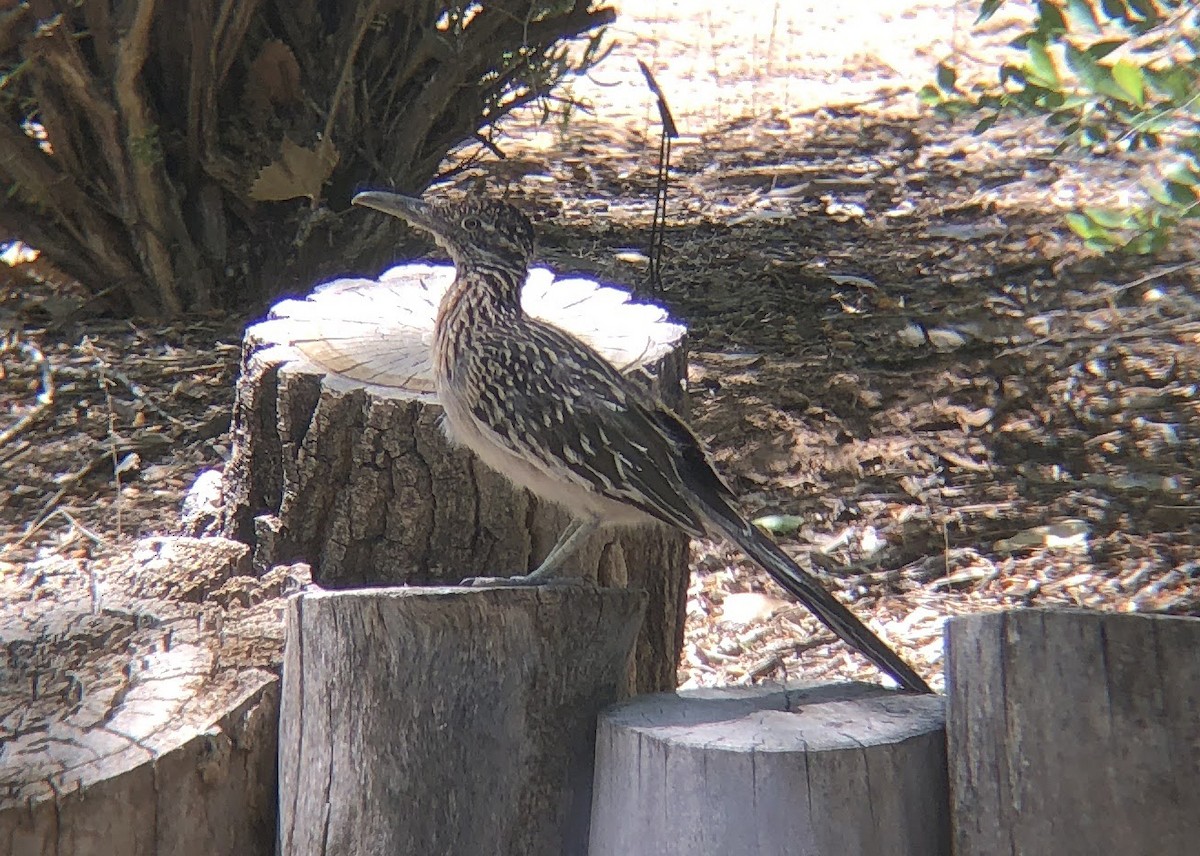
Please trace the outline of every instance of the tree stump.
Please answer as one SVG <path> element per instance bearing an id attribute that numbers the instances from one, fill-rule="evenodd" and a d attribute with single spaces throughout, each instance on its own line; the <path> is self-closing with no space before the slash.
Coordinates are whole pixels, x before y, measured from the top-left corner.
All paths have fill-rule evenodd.
<path id="1" fill-rule="evenodd" d="M 644 592 L 577 586 L 481 589 L 428 587 L 304 593 L 289 606 L 280 731 L 280 855 L 301 856 L 382 853 L 397 854 L 561 856 L 586 853 L 596 718 L 601 709 L 619 698 L 646 598 Z"/>
<path id="2" fill-rule="evenodd" d="M 549 551 L 568 519 L 559 509 L 538 501 L 445 440 L 438 424 L 441 411 L 433 393 L 429 356 L 436 306 L 454 276 L 450 265 L 407 264 L 384 273 L 379 280 L 342 279 L 320 287 L 306 300 L 285 301 L 274 308 L 271 319 L 248 329 L 233 421 L 233 453 L 225 473 L 223 533 L 253 545 L 259 567 L 304 560 L 312 565 L 314 581 L 326 588 L 401 584 L 456 584 L 465 576 L 507 576 L 532 570 Z M 531 273 L 522 294 L 526 310 L 590 342 L 630 376 L 641 378 L 669 403 L 680 405 L 686 365 L 683 327 L 668 322 L 661 307 L 631 303 L 628 292 L 580 279 L 557 279 L 539 268 Z M 641 692 L 675 687 L 688 573 L 688 538 L 652 525 L 641 530 L 599 535 L 578 554 L 573 572 L 607 586 L 642 588 L 650 593 L 649 607 L 635 662 L 634 684 Z"/>
<path id="3" fill-rule="evenodd" d="M 765 688 L 705 690 L 643 696 L 602 713 L 598 732 L 590 856 L 710 856 L 941 856 L 949 853 L 949 821 L 942 700 L 935 696 L 899 694 L 873 685 L 855 683 L 823 685 L 784 691 Z"/>
<path id="4" fill-rule="evenodd" d="M 959 856 L 991 856 L 995 854 L 1147 854 L 1183 856 L 1197 853 L 1200 828 L 1200 619 L 1069 611 L 1023 610 L 953 618 L 947 628 L 948 729 L 955 851 Z"/>
<path id="5" fill-rule="evenodd" d="M 252 574 L 247 546 L 223 539 L 155 538 L 142 540 L 130 554 L 95 562 L 52 557 L 32 563 L 23 576 L 0 576 L 0 646 L 8 656 L 0 677 L 0 853 L 22 856 L 104 854 L 127 856 L 271 856 L 275 849 L 278 680 L 273 670 L 282 654 L 281 592 L 302 584 L 305 570 L 278 568 L 261 577 Z"/>

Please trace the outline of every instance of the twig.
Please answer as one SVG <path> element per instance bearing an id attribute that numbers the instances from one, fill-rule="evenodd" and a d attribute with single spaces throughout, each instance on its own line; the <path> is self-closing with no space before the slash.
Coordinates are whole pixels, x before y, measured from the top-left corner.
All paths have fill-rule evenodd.
<path id="1" fill-rule="evenodd" d="M 110 541 L 85 526 L 63 508 L 56 508 L 43 518 L 32 531 L 26 533 L 25 538 L 41 529 L 56 517 L 64 517 L 71 525 L 76 530 L 98 545 L 108 545 Z"/>
<path id="2" fill-rule="evenodd" d="M 122 506 L 121 463 L 117 447 L 116 415 L 113 404 L 109 381 L 105 371 L 107 365 L 100 358 L 90 339 L 85 337 L 82 344 L 84 352 L 95 359 L 98 370 L 100 388 L 105 398 L 108 418 L 107 422 L 109 449 L 112 465 L 113 475 L 116 482 L 115 508 L 116 512 L 116 530 L 119 537 L 122 531 Z"/>
<path id="3" fill-rule="evenodd" d="M 0 353 L 16 350 L 32 362 L 41 372 L 41 390 L 37 397 L 37 404 L 11 426 L 0 433 L 0 447 L 4 446 L 47 415 L 52 412 L 55 402 L 55 387 L 51 363 L 41 350 L 30 342 L 10 340 L 6 340 L 0 349 Z"/>
<path id="4" fill-rule="evenodd" d="M 650 91 L 655 97 L 662 127 L 656 178 L 656 195 L 650 242 L 650 284 L 653 291 L 658 294 L 662 290 L 661 263 L 665 234 L 672 140 L 680 135 L 664 95 L 648 66 L 639 58 L 638 65 Z"/>
<path id="5" fill-rule="evenodd" d="M 110 457 L 107 451 L 94 457 L 82 467 L 71 473 L 61 480 L 59 490 L 44 503 L 41 509 L 16 542 L 12 543 L 13 548 L 20 547 L 31 537 L 44 526 L 53 514 L 51 510 L 62 498 L 70 490 Z"/>
<path id="6" fill-rule="evenodd" d="M 181 426 L 185 424 L 183 420 L 170 414 L 157 404 L 141 386 L 119 370 L 104 362 L 103 363 L 97 354 L 95 358 L 99 367 L 99 373 L 103 379 L 106 369 L 112 377 L 121 383 L 138 399 L 144 402 L 151 409 L 174 425 Z"/>
<path id="7" fill-rule="evenodd" d="M 1112 297 L 1152 281 L 1200 264 L 1200 262 L 1193 260 L 1158 269 L 1138 278 L 1133 281 L 1116 287 L 1101 295 L 1111 301 Z"/>

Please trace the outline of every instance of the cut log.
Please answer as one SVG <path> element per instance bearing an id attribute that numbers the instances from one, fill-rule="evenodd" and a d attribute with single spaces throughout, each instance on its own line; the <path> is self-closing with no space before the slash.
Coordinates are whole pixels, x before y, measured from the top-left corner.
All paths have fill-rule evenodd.
<path id="1" fill-rule="evenodd" d="M 441 432 L 428 357 L 437 303 L 454 276 L 450 265 L 409 264 L 386 272 L 378 281 L 349 279 L 323 285 L 306 300 L 285 301 L 274 308 L 271 319 L 248 329 L 235 407 L 232 456 L 224 478 L 223 534 L 253 544 L 259 567 L 302 560 L 312 564 L 314 581 L 326 588 L 401 584 L 456 584 L 465 576 L 509 576 L 533 569 L 549 551 L 568 519 L 559 509 L 537 501 L 460 449 L 451 448 Z M 590 342 L 630 376 L 643 379 L 665 401 L 679 406 L 686 363 L 683 327 L 669 322 L 660 307 L 631 303 L 628 292 L 580 279 L 558 279 L 541 269 L 532 272 L 522 294 L 526 310 Z M 641 692 L 674 687 L 688 575 L 688 538 L 651 525 L 641 530 L 597 535 L 577 556 L 570 572 L 607 586 L 642 588 L 650 593 L 648 616 L 638 647 L 634 683 Z"/>
<path id="2" fill-rule="evenodd" d="M 17 856 L 116 854 L 123 856 L 254 856 L 274 853 L 278 680 L 273 670 L 282 656 L 282 591 L 302 585 L 307 570 L 279 568 L 261 577 L 252 574 L 247 546 L 223 539 L 155 538 L 142 540 L 130 554 L 96 561 L 50 558 L 33 563 L 24 575 L 0 577 L 0 646 L 7 652 L 7 668 L 0 673 L 0 852 Z"/>
<path id="3" fill-rule="evenodd" d="M 645 602 L 644 592 L 577 586 L 482 589 L 436 587 L 308 592 L 294 598 L 289 607 L 280 737 L 280 854 L 302 856 L 380 853 L 473 856 L 483 853 L 559 856 L 586 853 L 596 718 L 601 709 L 619 698 Z"/>
<path id="4" fill-rule="evenodd" d="M 832 684 L 785 691 L 764 688 L 703 690 L 639 697 L 602 713 L 598 732 L 590 856 L 729 856 L 941 856 L 950 852 L 943 709 L 939 696 L 899 694 L 869 684 Z"/>
<path id="5" fill-rule="evenodd" d="M 1068 611 L 1024 610 L 953 618 L 947 628 L 948 730 L 955 852 L 959 856 L 991 856 L 995 854 L 1155 854 L 1159 856 L 1188 856 L 1197 853 L 1200 829 L 1200 619 Z"/>

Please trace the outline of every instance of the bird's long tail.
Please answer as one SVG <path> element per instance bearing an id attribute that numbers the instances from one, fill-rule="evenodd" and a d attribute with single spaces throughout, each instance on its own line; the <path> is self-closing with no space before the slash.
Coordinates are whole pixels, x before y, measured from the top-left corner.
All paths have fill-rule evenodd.
<path id="1" fill-rule="evenodd" d="M 768 572 L 773 579 L 806 607 L 827 627 L 848 644 L 893 678 L 906 690 L 929 693 L 933 691 L 916 671 L 869 629 L 845 606 L 833 597 L 813 576 L 802 569 L 778 546 L 752 524 L 733 513 L 715 513 L 708 516 L 713 527 L 735 544 Z M 726 507 L 722 512 L 732 512 Z"/>

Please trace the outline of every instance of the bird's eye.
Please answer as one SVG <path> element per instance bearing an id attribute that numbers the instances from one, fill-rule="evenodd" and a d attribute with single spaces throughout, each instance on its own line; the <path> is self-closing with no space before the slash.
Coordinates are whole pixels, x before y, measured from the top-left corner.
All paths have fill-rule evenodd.
<path id="1" fill-rule="evenodd" d="M 474 216 L 468 216 L 463 219 L 461 226 L 466 230 L 471 231 L 481 229 L 482 224 L 479 218 Z"/>

